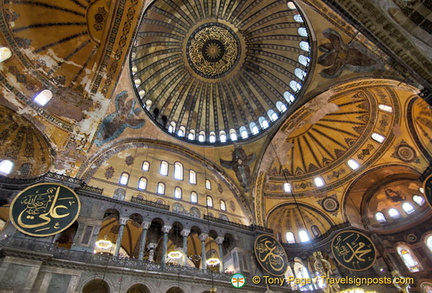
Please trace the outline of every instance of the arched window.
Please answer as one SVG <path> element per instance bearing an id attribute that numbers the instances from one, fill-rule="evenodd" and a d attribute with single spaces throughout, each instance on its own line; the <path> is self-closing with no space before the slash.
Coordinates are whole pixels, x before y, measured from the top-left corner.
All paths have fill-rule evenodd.
<path id="1" fill-rule="evenodd" d="M 190 170 L 189 173 L 189 183 L 192 184 L 196 184 L 197 180 L 196 182 L 197 177 L 196 176 L 196 172 L 194 170 Z"/>
<path id="2" fill-rule="evenodd" d="M 313 225 L 311 227 L 312 234 L 313 232 L 314 237 L 318 237 L 321 236 L 321 232 L 318 227 L 319 226 Z"/>
<path id="3" fill-rule="evenodd" d="M 301 88 L 303 86 L 299 83 L 293 80 L 290 81 L 290 85 L 291 89 L 295 92 L 298 92 Z"/>
<path id="4" fill-rule="evenodd" d="M 299 236 L 300 242 L 306 242 L 310 241 L 310 238 L 308 232 L 304 230 L 300 230 L 299 232 Z"/>
<path id="5" fill-rule="evenodd" d="M 269 124 L 267 120 L 262 116 L 260 116 L 258 120 L 259 123 L 262 129 L 265 129 L 269 127 Z"/>
<path id="6" fill-rule="evenodd" d="M 0 62 L 3 62 L 10 58 L 12 55 L 12 54 L 11 50 L 7 47 L 0 47 Z"/>
<path id="7" fill-rule="evenodd" d="M 42 91 L 35 96 L 33 100 L 38 104 L 41 106 L 43 106 L 47 104 L 51 99 L 53 95 L 51 91 L 46 89 Z"/>
<path id="8" fill-rule="evenodd" d="M 411 206 L 413 205 L 407 202 L 406 202 L 402 204 L 402 209 L 408 214 L 410 214 L 414 212 L 415 210 L 413 206 Z"/>
<path id="9" fill-rule="evenodd" d="M 371 138 L 372 136 L 372 139 L 380 143 L 383 143 L 385 139 L 385 136 L 382 135 L 377 133 L 372 133 Z"/>
<path id="10" fill-rule="evenodd" d="M 292 232 L 288 232 L 287 231 L 286 236 L 287 243 L 292 244 L 296 242 L 295 239 L 294 233 Z"/>
<path id="11" fill-rule="evenodd" d="M 150 165 L 151 164 L 147 161 L 144 161 L 142 164 L 142 170 L 146 172 L 149 171 Z"/>
<path id="12" fill-rule="evenodd" d="M 3 176 L 10 174 L 13 168 L 14 164 L 12 161 L 8 160 L 4 160 L 0 161 L 0 175 L 5 175 Z"/>
<path id="13" fill-rule="evenodd" d="M 209 179 L 206 179 L 205 181 L 205 185 L 207 190 L 211 190 L 211 183 Z"/>
<path id="14" fill-rule="evenodd" d="M 267 114 L 271 121 L 276 121 L 278 118 L 278 116 L 273 109 L 269 109 L 267 112 Z"/>
<path id="15" fill-rule="evenodd" d="M 412 199 L 413 199 L 414 202 L 420 206 L 423 206 L 425 203 L 425 201 L 423 197 L 419 195 L 413 195 Z"/>
<path id="16" fill-rule="evenodd" d="M 416 272 L 420 271 L 420 266 L 417 259 L 416 258 L 410 249 L 405 245 L 400 245 L 398 246 L 397 247 L 397 251 L 402 260 L 409 271 L 410 272 Z"/>
<path id="17" fill-rule="evenodd" d="M 176 124 L 173 120 L 169 125 L 168 130 L 168 132 L 173 133 L 174 133 L 176 128 Z"/>
<path id="18" fill-rule="evenodd" d="M 353 170 L 355 170 L 359 168 L 360 166 L 360 165 L 357 161 L 353 159 L 349 159 L 347 162 L 348 166 Z"/>
<path id="19" fill-rule="evenodd" d="M 296 7 L 294 3 L 290 1 L 288 2 L 287 3 L 288 9 L 292 10 L 296 10 Z"/>
<path id="20" fill-rule="evenodd" d="M 190 195 L 190 202 L 193 203 L 197 203 L 198 201 L 198 196 L 196 192 L 194 191 L 192 191 Z"/>
<path id="21" fill-rule="evenodd" d="M 223 130 L 222 129 L 219 133 L 220 142 L 223 143 L 225 143 L 227 139 L 226 132 Z"/>
<path id="22" fill-rule="evenodd" d="M 304 21 L 302 17 L 300 16 L 302 15 L 297 14 L 293 16 L 294 20 L 299 23 L 303 23 Z"/>
<path id="23" fill-rule="evenodd" d="M 185 128 L 184 126 L 180 126 L 180 127 L 177 134 L 179 135 L 177 136 L 184 137 L 185 135 Z"/>
<path id="24" fill-rule="evenodd" d="M 284 191 L 287 193 L 291 193 L 292 191 L 292 187 L 290 183 L 286 182 L 285 182 L 283 186 Z"/>
<path id="25" fill-rule="evenodd" d="M 386 222 L 386 219 L 383 213 L 382 212 L 379 212 L 375 213 L 375 219 L 380 223 Z"/>
<path id="26" fill-rule="evenodd" d="M 175 162 L 174 167 L 174 178 L 178 180 L 183 180 L 183 165 L 179 162 Z"/>
<path id="27" fill-rule="evenodd" d="M 220 202 L 220 208 L 222 211 L 226 211 L 226 205 L 225 201 L 221 199 Z"/>
<path id="28" fill-rule="evenodd" d="M 311 59 L 303 55 L 299 55 L 298 58 L 299 63 L 303 65 L 303 66 L 307 66 L 309 64 L 310 60 Z"/>
<path id="29" fill-rule="evenodd" d="M 287 109 L 286 105 L 280 101 L 279 100 L 276 104 L 276 107 L 279 111 L 280 112 L 282 113 L 286 111 Z"/>
<path id="30" fill-rule="evenodd" d="M 195 138 L 195 129 L 194 131 L 193 129 L 189 131 L 188 138 L 190 140 L 194 140 Z"/>
<path id="31" fill-rule="evenodd" d="M 388 212 L 390 217 L 394 218 L 392 219 L 396 219 L 400 218 L 400 214 L 397 209 L 394 208 L 390 208 Z"/>
<path id="32" fill-rule="evenodd" d="M 161 161 L 160 168 L 160 174 L 166 176 L 168 175 L 168 166 L 169 166 L 168 162 L 164 161 Z"/>
<path id="33" fill-rule="evenodd" d="M 315 186 L 319 188 L 319 187 L 323 187 L 325 184 L 325 182 L 323 178 L 319 176 L 318 176 L 314 178 L 314 182 Z"/>
<path id="34" fill-rule="evenodd" d="M 145 190 L 147 186 L 147 179 L 145 177 L 141 177 L 138 184 L 138 189 L 143 190 Z"/>
<path id="35" fill-rule="evenodd" d="M 381 104 L 378 106 L 379 110 L 381 110 L 387 112 L 392 113 L 393 109 L 392 107 L 387 105 Z"/>
<path id="36" fill-rule="evenodd" d="M 179 187 L 175 187 L 174 192 L 174 198 L 177 199 L 181 199 L 182 197 L 182 189 Z"/>
<path id="37" fill-rule="evenodd" d="M 432 234 L 425 238 L 426 245 L 431 253 L 432 253 Z"/>
<path id="38" fill-rule="evenodd" d="M 309 43 L 305 41 L 301 41 L 299 44 L 300 50 L 301 48 L 304 52 L 305 51 L 309 52 L 310 48 L 310 47 Z"/>
<path id="39" fill-rule="evenodd" d="M 119 184 L 122 185 L 127 185 L 128 183 L 129 178 L 129 174 L 127 172 L 123 172 L 120 177 Z"/>
<path id="40" fill-rule="evenodd" d="M 216 136 L 215 132 L 211 131 L 213 132 L 210 132 L 209 137 L 209 142 L 211 143 L 215 143 L 216 141 Z"/>
<path id="41" fill-rule="evenodd" d="M 235 130 L 234 129 L 230 129 L 230 139 L 233 141 L 237 141 L 237 134 Z"/>
<path id="42" fill-rule="evenodd" d="M 205 142 L 206 138 L 205 133 L 204 131 L 200 131 L 199 134 L 198 138 L 199 142 Z"/>
<path id="43" fill-rule="evenodd" d="M 213 207 L 213 200 L 211 196 L 209 195 L 207 195 L 206 199 L 206 203 L 208 207 Z"/>
<path id="44" fill-rule="evenodd" d="M 259 129 L 255 122 L 250 122 L 249 126 L 252 134 L 255 135 L 259 133 Z"/>
<path id="45" fill-rule="evenodd" d="M 303 70 L 299 68 L 296 68 L 294 71 L 295 75 L 301 80 L 305 80 L 304 79 L 306 76 L 306 72 Z"/>
<path id="46" fill-rule="evenodd" d="M 248 138 L 248 134 L 247 130 L 245 126 L 241 126 L 239 129 L 241 137 L 244 139 Z"/>
<path id="47" fill-rule="evenodd" d="M 157 193 L 161 195 L 164 195 L 165 193 L 165 184 L 161 182 L 159 182 L 157 188 Z"/>
<path id="48" fill-rule="evenodd" d="M 305 27 L 302 27 L 298 28 L 298 34 L 303 37 L 307 37 L 308 35 L 307 29 Z"/>

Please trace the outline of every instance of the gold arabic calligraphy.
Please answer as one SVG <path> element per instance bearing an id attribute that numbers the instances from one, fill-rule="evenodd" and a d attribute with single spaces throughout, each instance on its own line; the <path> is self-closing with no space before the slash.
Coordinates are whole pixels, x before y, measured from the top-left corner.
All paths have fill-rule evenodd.
<path id="1" fill-rule="evenodd" d="M 362 268 L 366 266 L 374 260 L 374 249 L 372 243 L 368 243 L 368 238 L 364 237 L 357 233 L 353 232 L 346 236 L 342 234 L 336 237 L 335 241 L 334 248 L 336 255 L 335 255 L 339 261 L 343 261 L 346 266 L 347 264 L 350 268 L 357 269 Z"/>
<path id="2" fill-rule="evenodd" d="M 265 240 L 257 245 L 256 249 L 259 253 L 258 257 L 261 263 L 265 263 L 269 265 L 271 269 L 276 272 L 280 272 L 284 270 L 285 266 L 285 260 L 283 256 L 285 255 L 285 251 L 273 240 L 269 239 L 270 240 Z"/>
<path id="3" fill-rule="evenodd" d="M 62 186 L 54 184 L 40 184 L 25 190 L 19 194 L 13 204 L 12 213 L 12 218 L 21 232 L 37 236 L 45 236 L 54 234 L 67 228 L 77 216 L 79 211 L 79 200 L 71 190 Z"/>

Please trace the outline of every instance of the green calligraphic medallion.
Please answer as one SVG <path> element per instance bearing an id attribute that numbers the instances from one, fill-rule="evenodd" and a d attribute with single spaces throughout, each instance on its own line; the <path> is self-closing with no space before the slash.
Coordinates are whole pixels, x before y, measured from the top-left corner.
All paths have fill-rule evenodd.
<path id="1" fill-rule="evenodd" d="M 40 183 L 26 188 L 15 197 L 11 205 L 10 212 L 10 218 L 14 226 L 21 232 L 28 235 L 40 237 L 44 237 L 54 235 L 63 231 L 73 224 L 79 214 L 81 205 L 78 197 L 73 190 L 63 185 L 52 183 Z"/>
<path id="2" fill-rule="evenodd" d="M 432 208 L 432 175 L 431 175 L 427 177 L 423 184 L 424 193 L 427 201 L 430 207 Z"/>
<path id="3" fill-rule="evenodd" d="M 348 230 L 337 233 L 332 242 L 332 252 L 335 258 L 340 265 L 350 270 L 357 271 L 363 271 L 369 269 L 374 264 L 376 257 L 376 249 L 370 238 L 361 232 L 352 230 Z"/>
<path id="4" fill-rule="evenodd" d="M 270 274 L 274 276 L 284 276 L 285 273 L 288 267 L 288 258 L 286 253 L 284 249 L 280 243 L 271 235 L 264 234 L 257 237 L 254 244 L 254 248 L 256 257 L 259 263 L 264 270 Z"/>

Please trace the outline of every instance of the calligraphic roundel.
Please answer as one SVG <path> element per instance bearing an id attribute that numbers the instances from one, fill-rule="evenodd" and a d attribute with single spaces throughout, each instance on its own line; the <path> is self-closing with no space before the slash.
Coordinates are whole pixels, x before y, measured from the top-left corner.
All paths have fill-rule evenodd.
<path id="1" fill-rule="evenodd" d="M 340 265 L 350 270 L 357 271 L 363 271 L 369 269 L 374 264 L 376 257 L 376 249 L 371 239 L 361 232 L 353 230 L 346 230 L 338 233 L 333 239 L 331 247 L 332 247 L 332 252 L 335 258 Z"/>
<path id="2" fill-rule="evenodd" d="M 79 214 L 81 205 L 78 197 L 72 189 L 62 185 L 54 183 L 40 183 L 26 188 L 17 195 L 12 202 L 10 210 L 10 218 L 14 226 L 21 232 L 28 235 L 40 237 L 44 237 L 54 235 L 63 231 L 73 224 Z"/>
<path id="3" fill-rule="evenodd" d="M 274 276 L 284 276 L 286 271 L 288 267 L 288 258 L 286 253 L 284 249 L 280 243 L 271 235 L 264 234 L 257 237 L 254 244 L 254 248 L 256 257 L 259 263 L 264 270 L 270 274 Z"/>

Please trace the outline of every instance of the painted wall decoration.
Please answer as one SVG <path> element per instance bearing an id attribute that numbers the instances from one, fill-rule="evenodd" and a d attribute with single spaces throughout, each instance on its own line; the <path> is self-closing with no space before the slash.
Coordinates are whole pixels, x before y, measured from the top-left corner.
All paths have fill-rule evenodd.
<path id="1" fill-rule="evenodd" d="M 369 269 L 374 264 L 376 257 L 376 249 L 370 238 L 361 232 L 352 230 L 347 230 L 338 233 L 334 238 L 331 245 L 333 254 L 338 263 L 342 266 L 350 270 L 357 271 L 363 271 Z"/>
<path id="2" fill-rule="evenodd" d="M 114 100 L 116 111 L 104 118 L 96 135 L 95 143 L 98 147 L 120 136 L 127 127 L 135 129 L 141 128 L 144 124 L 145 120 L 143 118 L 139 118 L 139 114 L 143 111 L 140 107 L 135 107 L 136 103 L 136 99 L 128 99 L 128 91 L 123 91 L 117 95 Z"/>
<path id="3" fill-rule="evenodd" d="M 335 31 L 331 29 L 327 29 L 322 32 L 324 36 L 329 39 L 330 43 L 320 44 L 319 50 L 325 53 L 319 57 L 318 64 L 328 67 L 320 72 L 321 76 L 328 78 L 335 78 L 339 77 L 343 70 L 346 69 L 355 72 L 368 72 L 377 69 L 378 65 L 377 61 L 367 56 L 366 51 L 362 48 L 355 48 L 355 45 L 349 44 L 350 45 L 344 44 L 341 36 Z"/>
<path id="4" fill-rule="evenodd" d="M 223 167 L 233 169 L 240 184 L 244 189 L 245 191 L 249 191 L 249 187 L 251 182 L 251 174 L 250 165 L 255 159 L 255 154 L 247 155 L 245 151 L 242 147 L 236 147 L 232 153 L 232 161 L 227 161 L 220 158 L 220 162 Z"/>
<path id="5" fill-rule="evenodd" d="M 264 234 L 257 237 L 254 244 L 254 249 L 256 257 L 258 262 L 265 271 L 274 276 L 284 276 L 285 273 L 288 267 L 288 258 L 286 253 L 284 249 L 280 243 L 271 235 Z"/>
<path id="6" fill-rule="evenodd" d="M 75 222 L 79 214 L 81 205 L 78 197 L 72 189 L 62 185 L 54 183 L 40 183 L 29 187 L 20 192 L 14 199 L 11 204 L 10 213 L 10 218 L 14 226 L 21 232 L 28 235 L 40 237 L 44 237 L 57 234 L 65 230 Z"/>

